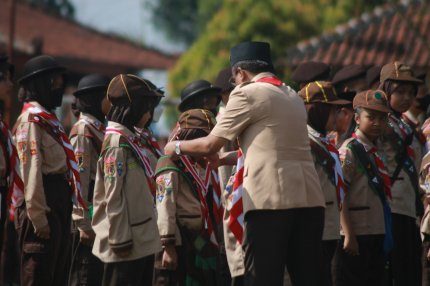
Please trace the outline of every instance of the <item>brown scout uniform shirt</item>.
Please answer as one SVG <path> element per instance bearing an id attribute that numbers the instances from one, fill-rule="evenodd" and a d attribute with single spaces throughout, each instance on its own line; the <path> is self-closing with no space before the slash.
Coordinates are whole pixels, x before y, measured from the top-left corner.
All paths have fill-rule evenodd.
<path id="1" fill-rule="evenodd" d="M 421 191 L 424 192 L 426 197 L 430 197 L 430 171 L 429 173 L 430 165 L 430 152 L 428 152 L 423 158 L 421 167 L 420 172 L 420 179 L 419 177 L 420 187 Z M 422 234 L 427 234 L 425 235 L 430 236 L 430 207 L 427 207 L 421 222 L 421 227 L 420 229 Z"/>
<path id="2" fill-rule="evenodd" d="M 325 201 L 312 158 L 306 126 L 307 116 L 303 101 L 290 87 L 286 86 L 277 87 L 272 84 L 254 81 L 265 77 L 274 75 L 270 73 L 261 73 L 253 78 L 252 82 L 239 85 L 232 91 L 224 114 L 210 134 L 232 141 L 239 137 L 239 144 L 242 149 L 245 159 L 244 168 L 244 185 L 243 202 L 244 212 L 257 209 L 286 209 L 308 207 L 325 207 Z"/>
<path id="3" fill-rule="evenodd" d="M 181 245 L 181 238 L 178 227 L 178 224 L 187 229 L 192 231 L 199 232 L 203 229 L 203 219 L 199 199 L 196 193 L 190 186 L 186 179 L 182 175 L 176 171 L 170 170 L 159 173 L 156 178 L 157 186 L 156 202 L 158 214 L 158 218 L 157 222 L 161 238 L 163 244 L 175 243 L 177 245 Z M 205 170 L 197 164 L 195 166 L 200 177 L 204 182 Z"/>
<path id="4" fill-rule="evenodd" d="M 97 164 L 97 173 L 95 185 L 93 203 L 94 209 L 92 225 L 96 235 L 92 253 L 105 263 L 135 260 L 161 251 L 160 239 L 156 222 L 157 217 L 152 195 L 146 179 L 145 173 L 130 147 L 121 140 L 121 136 L 116 134 L 105 135 L 101 156 Z M 129 136 L 135 135 L 123 125 L 113 122 L 109 122 L 107 127 L 114 127 Z M 117 255 L 113 250 L 115 248 L 119 249 L 132 247 L 130 255 L 123 257 Z"/>
<path id="5" fill-rule="evenodd" d="M 325 199 L 325 216 L 323 236 L 323 240 L 336 240 L 340 238 L 340 218 L 338 205 L 337 198 L 336 188 L 330 179 L 323 166 L 317 164 L 316 159 L 314 153 L 313 155 L 316 169 L 324 195 Z M 315 142 L 320 146 L 329 152 L 319 139 L 320 135 L 318 132 L 308 125 L 309 138 Z"/>
<path id="6" fill-rule="evenodd" d="M 383 207 L 378 196 L 371 188 L 368 183 L 368 178 L 363 167 L 360 166 L 359 159 L 355 157 L 351 149 L 346 146 L 354 139 L 351 138 L 346 140 L 340 149 L 340 158 L 342 162 L 342 169 L 346 183 L 349 184 L 349 189 L 344 199 L 343 207 L 348 208 L 353 231 L 357 235 L 368 235 L 385 234 L 385 229 Z M 356 130 L 356 134 L 363 144 L 366 152 L 376 146 L 370 141 L 366 137 L 360 130 Z M 368 157 L 373 161 L 373 154 Z M 340 234 L 344 235 L 343 229 Z M 381 148 L 378 152 L 382 152 Z"/>
<path id="7" fill-rule="evenodd" d="M 37 230 L 48 224 L 46 214 L 51 211 L 46 202 L 43 184 L 43 175 L 56 174 L 64 174 L 68 171 L 67 164 L 67 158 L 63 148 L 53 137 L 37 124 L 29 121 L 30 112 L 26 111 L 19 116 L 15 125 L 15 137 L 18 154 L 20 161 L 20 169 L 25 188 L 24 189 L 27 214 L 35 229 Z M 36 102 L 29 102 L 34 105 L 45 111 L 46 109 Z"/>
<path id="8" fill-rule="evenodd" d="M 79 119 L 72 128 L 70 136 L 70 140 L 75 152 L 76 157 L 78 164 L 82 189 L 82 197 L 86 204 L 88 206 L 92 205 L 92 192 L 90 192 L 91 182 L 94 182 L 96 177 L 97 164 L 104 136 L 104 127 L 102 123 L 92 115 L 85 113 L 81 113 Z M 89 213 L 81 208 L 74 207 L 73 209 L 72 218 L 79 230 L 91 230 L 91 218 L 89 217 Z"/>
<path id="9" fill-rule="evenodd" d="M 391 208 L 392 213 L 404 215 L 414 218 L 416 218 L 415 191 L 407 173 L 402 168 L 398 176 L 398 178 L 394 183 L 391 188 L 392 197 Z M 388 140 L 383 140 L 382 148 L 386 156 L 386 160 L 385 164 L 389 174 L 392 175 L 397 167 L 397 163 L 395 159 L 398 149 Z M 413 136 L 413 140 L 411 146 L 415 154 L 415 165 L 418 172 L 420 170 L 422 154 L 422 146 L 415 136 Z M 390 123 L 395 131 L 400 133 L 399 127 L 395 122 L 390 119 Z M 390 131 L 394 133 L 394 130 Z"/>

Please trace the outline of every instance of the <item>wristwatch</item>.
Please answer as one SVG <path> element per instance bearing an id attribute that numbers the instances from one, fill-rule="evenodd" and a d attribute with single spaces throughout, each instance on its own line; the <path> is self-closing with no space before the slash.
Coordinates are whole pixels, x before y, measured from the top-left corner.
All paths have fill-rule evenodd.
<path id="1" fill-rule="evenodd" d="M 175 145 L 175 152 L 177 155 L 181 155 L 180 145 L 180 141 L 177 141 Z"/>

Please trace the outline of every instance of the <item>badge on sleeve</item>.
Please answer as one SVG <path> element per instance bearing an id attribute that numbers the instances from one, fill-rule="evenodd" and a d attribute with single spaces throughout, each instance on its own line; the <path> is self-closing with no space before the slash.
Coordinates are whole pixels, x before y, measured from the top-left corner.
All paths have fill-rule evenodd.
<path id="1" fill-rule="evenodd" d="M 115 163 L 116 165 L 116 161 L 115 157 L 111 157 L 113 156 L 109 157 L 106 157 L 104 160 L 104 168 L 105 176 L 108 178 L 114 178 L 116 173 L 115 169 L 116 169 Z"/>

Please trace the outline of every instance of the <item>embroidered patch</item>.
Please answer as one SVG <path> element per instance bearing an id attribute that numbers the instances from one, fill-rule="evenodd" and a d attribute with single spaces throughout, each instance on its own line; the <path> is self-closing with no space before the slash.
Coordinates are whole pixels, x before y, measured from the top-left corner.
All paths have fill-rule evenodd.
<path id="1" fill-rule="evenodd" d="M 127 168 L 130 169 L 136 169 L 138 167 L 138 163 L 136 161 L 132 161 L 128 163 L 127 164 Z"/>
<path id="2" fill-rule="evenodd" d="M 157 188 L 156 193 L 156 197 L 157 201 L 161 203 L 163 200 L 165 196 L 165 190 L 164 186 L 160 185 L 158 185 Z"/>
<path id="3" fill-rule="evenodd" d="M 35 141 L 31 141 L 30 144 L 30 151 L 31 155 L 36 155 L 38 154 L 37 149 L 37 145 Z"/>
<path id="4" fill-rule="evenodd" d="M 76 152 L 75 155 L 78 165 L 79 170 L 81 173 L 85 172 L 84 163 L 85 162 L 84 157 L 85 155 L 84 154 L 80 152 Z"/>
<path id="5" fill-rule="evenodd" d="M 117 172 L 118 176 L 122 176 L 123 172 L 123 163 L 121 162 L 117 162 Z"/>
<path id="6" fill-rule="evenodd" d="M 17 131 L 16 135 L 16 139 L 18 142 L 21 141 L 27 141 L 28 135 L 28 128 L 23 128 L 25 129 L 21 129 Z"/>
<path id="7" fill-rule="evenodd" d="M 27 142 L 18 142 L 17 145 L 17 149 L 19 153 L 25 153 L 27 149 Z"/>
<path id="8" fill-rule="evenodd" d="M 115 165 L 116 161 L 115 157 L 106 157 L 104 161 L 104 170 L 106 177 L 111 177 L 111 178 L 115 177 L 116 172 L 115 171 Z"/>
<path id="9" fill-rule="evenodd" d="M 20 163 L 25 164 L 27 163 L 27 154 L 23 153 L 19 153 L 19 157 Z"/>
<path id="10" fill-rule="evenodd" d="M 166 178 L 164 179 L 165 185 L 166 188 L 171 188 L 172 186 L 172 182 L 171 178 Z"/>

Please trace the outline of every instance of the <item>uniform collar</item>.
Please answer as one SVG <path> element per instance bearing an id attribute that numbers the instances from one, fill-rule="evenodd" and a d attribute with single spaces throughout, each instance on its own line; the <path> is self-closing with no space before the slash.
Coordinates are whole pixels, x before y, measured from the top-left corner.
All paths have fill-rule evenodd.
<path id="1" fill-rule="evenodd" d="M 375 144 L 372 143 L 366 136 L 363 132 L 358 129 L 355 132 L 356 135 L 360 142 L 364 147 L 367 153 L 368 152 L 373 148 L 376 148 Z"/>
<path id="2" fill-rule="evenodd" d="M 82 119 L 87 121 L 98 128 L 99 128 L 104 125 L 103 124 L 102 122 L 90 114 L 81 112 L 80 115 L 79 119 Z"/>
<path id="3" fill-rule="evenodd" d="M 119 123 L 111 121 L 108 121 L 108 127 L 116 129 L 123 132 L 126 136 L 132 137 L 136 137 L 136 135 L 130 130 L 125 126 Z"/>
<path id="4" fill-rule="evenodd" d="M 44 107 L 36 101 L 29 101 L 28 103 L 42 110 L 43 111 L 50 113 L 54 113 L 53 111 L 49 111 Z"/>
<path id="5" fill-rule="evenodd" d="M 251 81 L 254 82 L 255 82 L 263 78 L 268 77 L 274 77 L 275 75 L 273 73 L 269 72 L 264 72 L 260 73 L 254 76 Z"/>
<path id="6" fill-rule="evenodd" d="M 319 138 L 323 138 L 324 136 L 320 133 L 314 129 L 309 125 L 307 125 L 308 132 L 312 137 Z"/>

